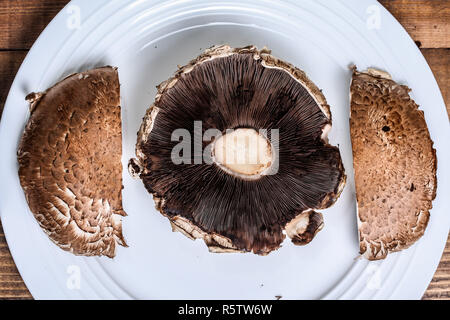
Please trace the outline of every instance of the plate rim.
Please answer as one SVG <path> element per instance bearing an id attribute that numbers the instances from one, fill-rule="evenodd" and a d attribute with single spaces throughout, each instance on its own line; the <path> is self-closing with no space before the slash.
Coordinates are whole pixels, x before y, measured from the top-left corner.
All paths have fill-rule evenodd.
<path id="1" fill-rule="evenodd" d="M 41 47 L 44 42 L 48 42 L 46 38 L 59 23 L 64 20 L 63 17 L 65 10 L 71 5 L 76 4 L 81 7 L 87 3 L 80 0 L 72 0 L 57 14 L 47 26 L 30 49 L 16 75 L 5 102 L 4 111 L 4 115 L 7 108 L 11 108 L 9 100 L 11 92 L 14 88 L 17 88 L 17 82 L 23 72 L 23 68 L 28 65 L 29 61 L 33 55 L 36 55 L 37 48 Z M 0 209 L 0 215 L 4 229 L 4 234 L 15 263 L 23 279 L 33 296 L 39 296 L 39 294 L 34 287 L 27 285 L 32 283 L 32 276 L 25 272 L 21 262 L 17 263 L 16 258 L 20 256 L 17 252 L 17 248 L 12 240 L 13 236 L 9 231 L 9 227 L 8 218 L 5 225 L 4 216 Z M 414 42 L 406 31 L 394 17 L 380 4 L 374 0 L 365 0 L 367 4 L 372 3 L 376 3 L 383 8 L 383 10 L 389 14 L 399 30 L 403 35 L 403 40 L 409 40 L 409 46 L 414 45 L 416 54 L 419 53 L 419 57 L 425 64 L 428 68 L 428 71 L 435 82 L 431 85 L 437 88 L 439 93 L 442 107 L 445 109 L 445 104 L 435 78 L 427 62 L 420 51 L 415 45 Z M 101 0 L 95 5 L 102 6 L 109 2 L 105 0 Z M 0 122 L 0 137 L 2 136 L 2 132 L 4 121 Z M 441 245 L 442 248 L 440 256 L 445 247 L 445 240 Z M 432 269 L 436 270 L 440 257 L 439 259 Z M 421 294 L 422 295 L 430 281 L 428 281 Z M 67 33 L 66 38 L 70 38 L 70 32 Z M 430 280 L 433 277 L 434 271 L 431 275 Z M 447 231 L 448 229 L 448 222 L 447 224 Z"/>

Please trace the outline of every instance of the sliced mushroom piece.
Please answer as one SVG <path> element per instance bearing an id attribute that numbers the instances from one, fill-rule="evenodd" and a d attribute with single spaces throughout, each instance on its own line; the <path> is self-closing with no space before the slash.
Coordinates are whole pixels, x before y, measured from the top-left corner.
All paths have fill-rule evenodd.
<path id="1" fill-rule="evenodd" d="M 323 221 L 323 217 L 321 213 L 311 210 L 309 210 L 302 213 L 292 220 L 286 225 L 286 232 L 288 236 L 294 244 L 299 245 L 305 245 L 311 242 L 317 233 L 322 230 L 324 225 Z"/>
<path id="2" fill-rule="evenodd" d="M 371 68 L 365 72 L 358 72 L 355 67 L 351 87 L 351 116 L 350 123 L 356 191 L 358 206 L 358 223 L 360 242 L 360 253 L 369 260 L 384 259 L 388 253 L 407 248 L 419 239 L 424 233 L 429 219 L 432 202 L 436 195 L 436 156 L 423 113 L 409 95 L 410 89 L 393 81 L 388 73 Z"/>
<path id="3" fill-rule="evenodd" d="M 338 148 L 327 144 L 327 134 L 331 126 L 330 109 L 323 94 L 303 72 L 290 64 L 274 57 L 267 49 L 259 50 L 253 46 L 242 48 L 232 48 L 228 46 L 216 46 L 207 50 L 197 58 L 178 70 L 174 76 L 158 86 L 158 92 L 154 103 L 147 111 L 138 134 L 136 149 L 137 159 L 130 161 L 130 170 L 141 178 L 146 188 L 153 196 L 158 210 L 171 221 L 173 229 L 179 231 L 193 239 L 202 238 L 212 252 L 251 252 L 263 255 L 279 248 L 285 237 L 285 228 L 287 224 L 308 209 L 319 209 L 328 207 L 336 201 L 345 184 L 345 174 Z M 222 134 L 211 141 L 202 141 L 202 150 L 211 157 L 211 162 L 201 161 L 192 153 L 184 163 L 173 163 L 171 154 L 179 142 L 172 139 L 172 134 L 177 128 L 189 133 L 194 145 L 196 120 L 202 124 L 202 135 L 214 129 Z M 227 160 L 239 157 L 259 159 L 255 162 L 234 163 Z M 279 139 L 275 139 L 271 129 L 278 129 Z"/>
<path id="4" fill-rule="evenodd" d="M 117 244 L 126 246 L 122 233 L 122 216 L 126 215 L 122 206 L 122 171 L 121 158 L 122 150 L 120 89 L 117 68 L 104 67 L 72 75 L 66 78 L 43 93 L 33 93 L 27 96 L 27 100 L 31 103 L 30 116 L 18 148 L 19 178 L 31 211 L 42 228 L 54 243 L 63 249 L 78 255 L 92 256 L 96 255 L 115 256 Z"/>

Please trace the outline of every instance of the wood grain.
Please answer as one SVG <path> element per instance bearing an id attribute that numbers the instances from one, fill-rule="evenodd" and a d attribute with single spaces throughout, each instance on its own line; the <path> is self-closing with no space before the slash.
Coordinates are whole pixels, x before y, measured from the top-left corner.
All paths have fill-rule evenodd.
<path id="1" fill-rule="evenodd" d="M 450 300 L 450 240 L 450 236 L 447 240 L 446 247 L 442 256 L 440 263 L 436 272 L 434 276 L 423 297 L 423 299 L 429 300 L 440 299 Z"/>
<path id="2" fill-rule="evenodd" d="M 449 10 L 450 0 L 382 0 L 381 2 L 402 24 L 420 47 L 435 76 L 440 87 L 450 116 L 450 22 Z M 6 97 L 16 73 L 28 50 L 39 34 L 53 17 L 68 1 L 64 0 L 0 0 L 0 80 L 0 118 Z M 32 299 L 15 266 L 8 248 L 0 222 L 0 299 Z M 423 298 L 428 299 L 450 299 L 450 236 L 447 241 L 447 245 L 439 266 Z"/>
<path id="3" fill-rule="evenodd" d="M 32 297 L 28 290 L 19 273 L 16 267 L 9 251 L 3 231 L 1 223 L 0 224 L 0 299 L 32 299 Z"/>
<path id="4" fill-rule="evenodd" d="M 421 50 L 429 65 L 432 70 L 440 88 L 447 110 L 449 118 L 450 120 L 450 48 L 444 48 L 440 49 L 423 49 Z"/>
<path id="5" fill-rule="evenodd" d="M 446 0 L 379 0 L 401 24 L 421 48 L 450 48 L 450 1 Z"/>
<path id="6" fill-rule="evenodd" d="M 21 50 L 30 48 L 38 36 L 55 15 L 69 2 L 66 0 L 0 0 L 0 49 L 10 49 Z"/>
<path id="7" fill-rule="evenodd" d="M 20 66 L 28 51 L 0 51 L 0 79 L 2 79 L 0 83 L 0 121 L 1 119 L 2 113 L 9 89 Z"/>

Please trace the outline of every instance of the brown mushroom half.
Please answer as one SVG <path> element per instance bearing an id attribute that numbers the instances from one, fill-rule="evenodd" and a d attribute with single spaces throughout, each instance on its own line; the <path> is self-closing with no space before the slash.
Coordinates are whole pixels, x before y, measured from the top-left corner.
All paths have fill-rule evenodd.
<path id="1" fill-rule="evenodd" d="M 313 225 L 290 232 L 285 231 L 287 224 L 309 209 L 321 209 L 331 206 L 339 196 L 345 183 L 345 176 L 339 150 L 326 142 L 326 136 L 331 124 L 330 110 L 322 93 L 306 76 L 304 72 L 272 56 L 267 49 L 259 50 L 252 46 L 241 48 L 232 48 L 228 46 L 217 46 L 209 49 L 187 65 L 180 68 L 174 76 L 159 86 L 155 102 L 148 110 L 139 131 L 136 149 L 137 159 L 130 162 L 130 170 L 140 176 L 146 188 L 153 196 L 158 210 L 171 221 L 174 230 L 180 231 L 190 238 L 202 238 L 213 252 L 251 251 L 257 254 L 266 254 L 280 247 L 286 233 L 295 238 L 294 243 L 308 242 L 320 228 L 315 219 L 308 219 Z M 211 142 L 202 141 L 203 150 L 210 146 L 212 163 L 199 162 L 193 153 L 190 157 L 188 163 L 176 164 L 171 160 L 171 154 L 178 142 L 171 139 L 172 133 L 180 128 L 194 135 L 196 121 L 201 121 L 202 134 L 213 128 L 223 134 Z M 223 160 L 228 156 L 232 158 L 242 155 L 258 155 L 258 162 L 251 165 L 236 165 Z M 278 143 L 273 142 L 272 128 L 279 130 Z M 305 239 L 294 236 L 305 233 Z M 267 135 L 261 133 L 261 129 L 267 130 Z M 246 141 L 257 143 L 258 148 Z"/>
<path id="2" fill-rule="evenodd" d="M 436 195 L 436 156 L 423 113 L 409 95 L 410 89 L 393 81 L 388 73 L 371 68 L 365 72 L 359 72 L 354 69 L 351 87 L 351 117 L 350 122 L 358 213 L 358 223 L 360 242 L 360 253 L 369 260 L 384 259 L 388 253 L 407 248 L 423 235 L 429 219 L 429 211 L 432 207 L 432 201 Z"/>
<path id="3" fill-rule="evenodd" d="M 30 208 L 42 228 L 54 243 L 63 249 L 78 255 L 103 255 L 114 258 L 117 244 L 126 246 L 122 233 L 121 217 L 126 215 L 122 207 L 122 172 L 121 155 L 122 151 L 120 89 L 117 69 L 109 66 L 71 75 L 43 93 L 33 93 L 27 96 L 27 100 L 31 103 L 30 116 L 18 148 L 19 178 Z"/>

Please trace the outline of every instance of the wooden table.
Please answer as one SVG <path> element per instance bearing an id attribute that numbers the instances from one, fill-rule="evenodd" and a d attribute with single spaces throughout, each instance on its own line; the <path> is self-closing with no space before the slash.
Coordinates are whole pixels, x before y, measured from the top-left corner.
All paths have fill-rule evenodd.
<path id="1" fill-rule="evenodd" d="M 428 62 L 438 82 L 445 100 L 448 112 L 450 113 L 450 0 L 382 0 L 381 3 L 396 17 L 409 33 L 421 50 Z M 64 0 L 0 0 L 0 118 L 9 89 L 17 71 L 31 46 L 40 33 L 50 21 L 68 1 Z M 0 224 L 0 299 L 31 299 L 32 297 L 27 289 L 18 272 L 11 256 Z M 438 268 L 423 298 L 428 299 L 450 299 L 450 237 Z"/>

